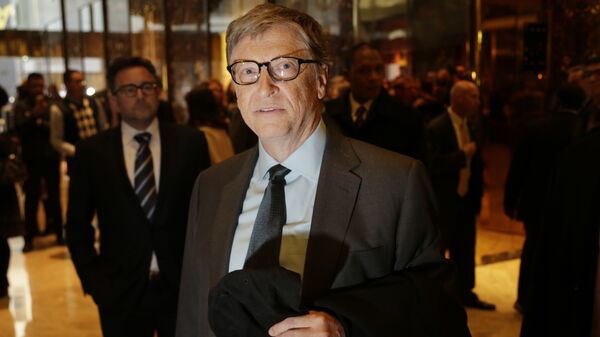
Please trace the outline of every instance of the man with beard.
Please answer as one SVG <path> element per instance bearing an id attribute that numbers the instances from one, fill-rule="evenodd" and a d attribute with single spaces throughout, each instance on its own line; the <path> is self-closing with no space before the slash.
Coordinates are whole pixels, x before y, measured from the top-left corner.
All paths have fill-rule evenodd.
<path id="1" fill-rule="evenodd" d="M 189 200 L 194 181 L 199 172 L 210 165 L 206 141 L 203 135 L 189 128 L 160 121 L 157 117 L 161 87 L 154 67 L 148 60 L 133 57 L 116 59 L 107 70 L 107 82 L 110 90 L 109 99 L 122 118 L 119 126 L 82 141 L 77 145 L 71 177 L 66 230 L 69 249 L 85 293 L 90 294 L 98 305 L 103 335 L 107 337 L 154 336 L 174 336 L 175 317 Z M 94 247 L 94 228 L 90 224 L 96 212 L 100 237 L 99 252 Z"/>

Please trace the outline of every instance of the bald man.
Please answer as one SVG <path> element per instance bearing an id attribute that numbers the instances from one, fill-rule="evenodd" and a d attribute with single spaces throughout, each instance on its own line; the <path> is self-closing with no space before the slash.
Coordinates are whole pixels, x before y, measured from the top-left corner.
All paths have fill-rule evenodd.
<path id="1" fill-rule="evenodd" d="M 476 116 L 480 104 L 478 88 L 472 83 L 467 81 L 457 81 L 450 90 L 450 106 L 445 113 L 432 120 L 427 127 L 427 140 L 430 158 L 430 175 L 437 198 L 441 217 L 442 241 L 442 248 L 448 252 L 457 265 L 463 305 L 484 310 L 495 310 L 495 305 L 481 301 L 472 290 L 475 284 L 475 254 L 476 218 L 480 211 L 483 191 L 483 165 L 472 120 Z"/>

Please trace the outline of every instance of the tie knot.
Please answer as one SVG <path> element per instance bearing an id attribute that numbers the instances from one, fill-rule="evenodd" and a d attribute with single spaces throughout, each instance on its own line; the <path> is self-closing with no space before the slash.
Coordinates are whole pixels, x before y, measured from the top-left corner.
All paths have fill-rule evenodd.
<path id="1" fill-rule="evenodd" d="M 365 122 L 367 115 L 367 110 L 365 106 L 361 105 L 357 108 L 357 109 L 355 113 L 356 120 L 355 123 L 359 125 L 361 125 Z"/>
<path id="2" fill-rule="evenodd" d="M 140 145 L 148 144 L 151 139 L 152 135 L 148 132 L 143 132 L 135 135 L 134 138 Z"/>
<path id="3" fill-rule="evenodd" d="M 270 168 L 268 172 L 269 172 L 270 178 L 271 183 L 281 183 L 285 184 L 285 177 L 290 171 L 289 169 L 279 164 L 277 164 Z"/>

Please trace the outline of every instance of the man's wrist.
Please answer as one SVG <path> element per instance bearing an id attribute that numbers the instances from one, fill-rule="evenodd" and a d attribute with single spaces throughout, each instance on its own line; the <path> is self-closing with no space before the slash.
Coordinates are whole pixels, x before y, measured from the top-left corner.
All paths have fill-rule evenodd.
<path id="1" fill-rule="evenodd" d="M 331 316 L 340 323 L 344 331 L 344 336 L 346 337 L 350 337 L 351 335 L 351 324 L 350 320 L 328 308 L 320 307 L 314 307 L 316 308 L 312 308 L 312 310 L 325 312 Z"/>

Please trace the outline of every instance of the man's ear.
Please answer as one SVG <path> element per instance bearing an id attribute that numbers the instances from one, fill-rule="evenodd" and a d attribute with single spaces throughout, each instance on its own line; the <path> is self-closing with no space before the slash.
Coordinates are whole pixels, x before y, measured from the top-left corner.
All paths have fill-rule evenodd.
<path id="1" fill-rule="evenodd" d="M 318 83 L 318 98 L 323 100 L 325 96 L 327 91 L 328 73 L 329 66 L 326 64 L 320 64 L 320 68 L 319 70 L 317 79 Z"/>

